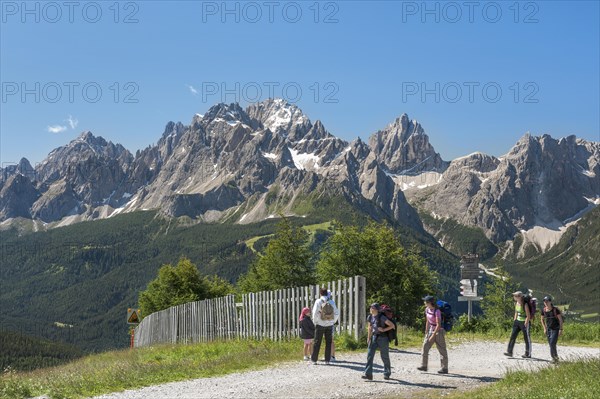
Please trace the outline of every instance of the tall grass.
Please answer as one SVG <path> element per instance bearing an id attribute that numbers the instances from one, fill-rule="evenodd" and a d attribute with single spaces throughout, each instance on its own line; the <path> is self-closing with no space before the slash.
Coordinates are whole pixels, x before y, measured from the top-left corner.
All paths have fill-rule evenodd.
<path id="1" fill-rule="evenodd" d="M 459 392 L 449 395 L 443 395 L 444 398 L 453 399 L 461 398 L 478 399 L 555 399 L 559 398 L 570 399 L 590 399 L 597 398 L 600 391 L 600 358 L 589 358 L 581 360 L 562 362 L 558 365 L 535 372 L 523 371 L 509 371 L 503 379 L 487 386 L 465 392 Z"/>
<path id="2" fill-rule="evenodd" d="M 175 381 L 204 377 L 208 377 L 267 366 L 275 362 L 297 359 L 301 359 L 301 345 L 298 340 L 281 342 L 244 340 L 187 345 L 167 345 L 131 350 L 112 351 L 86 357 L 63 366 L 24 373 L 5 373 L 0 378 L 0 398 L 25 398 L 47 394 L 52 398 L 78 398 Z"/>

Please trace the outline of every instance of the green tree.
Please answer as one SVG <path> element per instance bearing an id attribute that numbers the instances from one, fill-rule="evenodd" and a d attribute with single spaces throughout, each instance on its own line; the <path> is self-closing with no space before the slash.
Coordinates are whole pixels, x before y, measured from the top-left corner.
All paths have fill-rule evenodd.
<path id="1" fill-rule="evenodd" d="M 204 278 L 206 282 L 208 291 L 208 298 L 214 298 L 226 296 L 235 293 L 235 289 L 233 285 L 226 280 L 221 278 L 217 275 L 213 275 Z"/>
<path id="2" fill-rule="evenodd" d="M 170 307 L 190 302 L 198 301 L 204 299 L 228 295 L 233 292 L 233 286 L 226 281 L 216 276 L 206 277 L 201 275 L 195 265 L 189 259 L 182 257 L 175 267 L 170 264 L 165 264 L 159 269 L 158 277 L 150 282 L 145 290 L 140 293 L 139 298 L 139 304 L 143 315 L 147 315 Z"/>
<path id="3" fill-rule="evenodd" d="M 437 282 L 436 273 L 430 270 L 421 256 L 404 248 L 392 228 L 384 224 L 371 223 L 362 229 L 355 226 L 347 226 L 336 224 L 335 234 L 329 239 L 317 265 L 318 278 L 322 281 L 327 281 L 359 275 L 365 276 L 367 285 L 367 294 L 368 302 L 386 303 L 393 307 L 401 323 L 412 326 L 421 315 L 422 296 L 433 292 Z"/>
<path id="4" fill-rule="evenodd" d="M 278 225 L 275 235 L 269 242 L 264 253 L 257 258 L 250 267 L 248 273 L 241 277 L 238 284 L 241 291 L 245 293 L 279 289 L 288 287 L 303 286 L 315 283 L 314 270 L 310 263 L 311 253 L 308 246 L 309 242 L 309 235 L 302 227 L 293 226 L 287 218 L 283 218 Z"/>
<path id="5" fill-rule="evenodd" d="M 511 276 L 505 270 L 502 264 L 498 261 L 495 268 L 492 272 L 495 276 L 491 275 L 491 280 L 485 284 L 485 293 L 481 302 L 481 307 L 485 318 L 492 327 L 509 327 L 512 323 L 514 312 L 514 303 L 512 293 L 518 289 Z"/>

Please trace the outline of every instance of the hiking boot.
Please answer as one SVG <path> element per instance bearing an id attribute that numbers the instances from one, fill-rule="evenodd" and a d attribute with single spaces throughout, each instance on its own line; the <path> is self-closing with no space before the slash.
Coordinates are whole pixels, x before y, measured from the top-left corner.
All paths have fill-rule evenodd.
<path id="1" fill-rule="evenodd" d="M 331 356 L 330 361 L 335 362 L 336 360 L 335 356 Z"/>
<path id="2" fill-rule="evenodd" d="M 448 369 L 443 368 L 437 371 L 439 372 L 437 373 L 442 374 L 448 374 Z"/>
<path id="3" fill-rule="evenodd" d="M 419 366 L 421 367 L 417 367 L 417 370 L 422 371 L 427 371 L 427 367 L 423 366 Z"/>
<path id="4" fill-rule="evenodd" d="M 311 359 L 310 358 L 309 356 L 304 356 L 304 360 L 306 361 Z"/>
<path id="5" fill-rule="evenodd" d="M 520 357 L 524 358 L 531 358 L 531 355 L 527 354 L 525 354 Z"/>
<path id="6" fill-rule="evenodd" d="M 390 376 L 388 375 L 384 375 L 384 380 L 390 380 Z"/>
<path id="7" fill-rule="evenodd" d="M 317 362 L 316 361 L 312 361 L 312 365 L 317 365 Z"/>
<path id="8" fill-rule="evenodd" d="M 360 377 L 363 379 L 369 380 L 373 380 L 373 376 L 371 375 L 364 375 L 364 374 Z"/>
<path id="9" fill-rule="evenodd" d="M 513 354 L 510 352 L 504 352 L 504 355 L 509 357 L 513 357 Z"/>

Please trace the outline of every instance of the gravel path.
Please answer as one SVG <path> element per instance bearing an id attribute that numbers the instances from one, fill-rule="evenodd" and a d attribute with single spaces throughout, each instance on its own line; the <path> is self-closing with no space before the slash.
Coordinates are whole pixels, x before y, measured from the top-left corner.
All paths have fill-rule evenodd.
<path id="1" fill-rule="evenodd" d="M 415 369 L 420 363 L 419 349 L 397 350 L 393 348 L 390 354 L 393 369 L 392 378 L 388 381 L 383 380 L 381 358 L 376 354 L 374 381 L 367 381 L 360 379 L 366 358 L 366 353 L 338 354 L 337 362 L 328 365 L 320 364 L 314 365 L 302 360 L 281 364 L 274 368 L 166 384 L 101 396 L 96 399 L 232 398 L 355 398 L 391 396 L 406 397 L 419 397 L 419 392 L 432 389 L 449 391 L 470 389 L 476 386 L 498 380 L 509 370 L 547 367 L 551 364 L 548 345 L 533 344 L 533 359 L 521 359 L 520 354 L 525 351 L 523 343 L 515 346 L 515 358 L 507 358 L 503 355 L 506 343 L 478 341 L 451 345 L 449 349 L 449 375 L 438 375 L 439 355 L 435 347 L 430 351 L 429 371 L 424 373 Z M 562 359 L 594 356 L 600 358 L 600 348 L 559 347 L 559 354 Z"/>

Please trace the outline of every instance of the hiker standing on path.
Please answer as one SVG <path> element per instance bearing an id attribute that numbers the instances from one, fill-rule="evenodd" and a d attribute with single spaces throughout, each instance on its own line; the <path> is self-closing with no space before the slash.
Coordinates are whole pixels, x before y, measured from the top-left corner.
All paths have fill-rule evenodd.
<path id="1" fill-rule="evenodd" d="M 389 340 L 387 332 L 395 328 L 394 323 L 388 319 L 385 315 L 380 312 L 380 305 L 374 302 L 370 307 L 370 314 L 367 319 L 368 321 L 368 346 L 367 363 L 363 374 L 361 378 L 369 380 L 373 380 L 373 363 L 376 350 L 379 348 L 381 357 L 384 364 L 384 379 L 389 381 L 391 373 L 391 366 L 389 354 Z"/>
<path id="2" fill-rule="evenodd" d="M 334 362 L 336 361 L 335 354 L 336 353 L 335 348 L 335 341 L 333 337 L 335 333 L 335 325 L 336 324 L 332 325 L 332 343 L 331 356 L 330 360 Z M 332 294 L 330 290 L 328 290 L 327 293 L 327 297 L 336 307 Z"/>
<path id="3" fill-rule="evenodd" d="M 315 302 L 312 310 L 313 322 L 315 325 L 315 336 L 313 350 L 311 358 L 313 364 L 317 364 L 321 343 L 324 335 L 325 339 L 325 364 L 329 364 L 331 359 L 332 331 L 332 327 L 339 318 L 339 311 L 334 302 L 327 298 L 327 288 L 320 288 L 320 296 Z"/>
<path id="4" fill-rule="evenodd" d="M 429 351 L 434 342 L 440 354 L 441 360 L 441 368 L 437 373 L 444 374 L 448 374 L 448 357 L 445 339 L 445 331 L 442 325 L 442 317 L 441 312 L 438 308 L 434 296 L 428 295 L 423 298 L 423 300 L 426 306 L 425 313 L 426 320 L 425 335 L 422 350 L 422 365 L 416 369 L 423 371 L 427 371 L 428 367 L 428 357 Z"/>
<path id="5" fill-rule="evenodd" d="M 311 311 L 309 307 L 303 308 L 299 317 L 300 334 L 300 338 L 303 339 L 304 347 L 304 360 L 309 360 L 312 353 L 312 349 L 315 332 L 315 328 L 314 324 L 311 319 Z"/>
<path id="6" fill-rule="evenodd" d="M 550 352 L 554 363 L 558 363 L 557 345 L 558 337 L 562 335 L 563 327 L 563 318 L 560 310 L 552 304 L 552 296 L 545 296 L 543 299 L 544 307 L 541 313 L 541 322 L 544 329 L 544 333 L 546 334 L 550 348 Z"/>
<path id="7" fill-rule="evenodd" d="M 516 339 L 520 331 L 523 331 L 524 338 L 526 349 L 525 354 L 521 357 L 526 358 L 531 358 L 531 344 L 529 327 L 531 318 L 529 306 L 525 304 L 523 292 L 517 291 L 512 294 L 515 301 L 515 309 L 512 333 L 508 344 L 508 348 L 504 355 L 511 357 L 513 356 L 513 351 Z"/>

